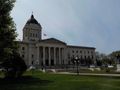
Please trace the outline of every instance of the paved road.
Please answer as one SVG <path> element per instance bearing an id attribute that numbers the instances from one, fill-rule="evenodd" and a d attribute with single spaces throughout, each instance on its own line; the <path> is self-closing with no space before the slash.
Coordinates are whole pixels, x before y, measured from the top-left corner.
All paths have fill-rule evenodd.
<path id="1" fill-rule="evenodd" d="M 84 75 L 88 76 L 86 75 L 91 76 L 109 76 L 120 77 L 120 74 L 101 74 L 89 73 L 79 73 L 79 75 Z M 64 72 L 58 72 L 55 74 L 66 74 L 77 75 L 77 73 Z"/>

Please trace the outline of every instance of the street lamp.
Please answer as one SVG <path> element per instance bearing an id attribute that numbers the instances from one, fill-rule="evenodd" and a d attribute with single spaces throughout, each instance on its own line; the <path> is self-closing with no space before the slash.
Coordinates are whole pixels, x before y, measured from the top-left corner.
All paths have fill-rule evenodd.
<path id="1" fill-rule="evenodd" d="M 120 54 L 117 54 L 116 57 L 116 61 L 117 59 L 116 63 L 117 67 L 117 71 L 120 71 Z"/>
<path id="2" fill-rule="evenodd" d="M 74 62 L 76 64 L 77 68 L 77 75 L 79 75 L 79 73 L 78 66 L 80 62 L 78 57 L 75 57 Z"/>

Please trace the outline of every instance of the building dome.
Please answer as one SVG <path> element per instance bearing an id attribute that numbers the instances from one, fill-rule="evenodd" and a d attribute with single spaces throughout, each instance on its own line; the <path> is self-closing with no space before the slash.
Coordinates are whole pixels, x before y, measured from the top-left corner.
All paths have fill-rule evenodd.
<path id="1" fill-rule="evenodd" d="M 33 14 L 32 14 L 30 19 L 28 20 L 26 24 L 36 24 L 40 25 L 36 19 L 34 18 Z"/>

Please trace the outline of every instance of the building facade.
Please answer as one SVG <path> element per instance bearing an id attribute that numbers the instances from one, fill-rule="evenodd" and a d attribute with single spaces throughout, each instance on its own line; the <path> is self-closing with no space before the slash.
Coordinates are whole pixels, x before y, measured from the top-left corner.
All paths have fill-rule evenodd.
<path id="1" fill-rule="evenodd" d="M 71 61 L 77 57 L 78 58 L 79 58 L 81 66 L 82 65 L 87 65 L 89 61 L 89 64 L 94 64 L 95 58 L 95 49 L 96 48 L 92 47 L 76 46 L 68 45 L 64 42 L 54 38 L 42 39 L 42 28 L 40 24 L 34 17 L 32 14 L 29 20 L 28 20 L 23 29 L 23 39 L 22 41 L 18 41 L 19 45 L 19 52 L 21 56 L 22 56 L 25 61 L 25 62 L 28 66 L 33 65 L 40 68 L 44 67 L 53 68 L 60 68 L 67 65 L 68 66 L 72 64 L 73 62 Z"/>

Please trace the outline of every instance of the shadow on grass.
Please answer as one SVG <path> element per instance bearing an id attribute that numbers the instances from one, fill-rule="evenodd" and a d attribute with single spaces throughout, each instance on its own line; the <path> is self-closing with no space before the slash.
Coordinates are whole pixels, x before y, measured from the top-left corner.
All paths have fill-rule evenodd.
<path id="1" fill-rule="evenodd" d="M 4 79 L 0 78 L 0 90 L 32 90 L 32 88 L 36 87 L 40 86 L 38 87 L 46 86 L 50 83 L 54 82 L 53 81 L 47 80 L 43 80 L 39 78 L 35 78 L 31 76 L 23 76 L 23 77 L 15 79 Z"/>

